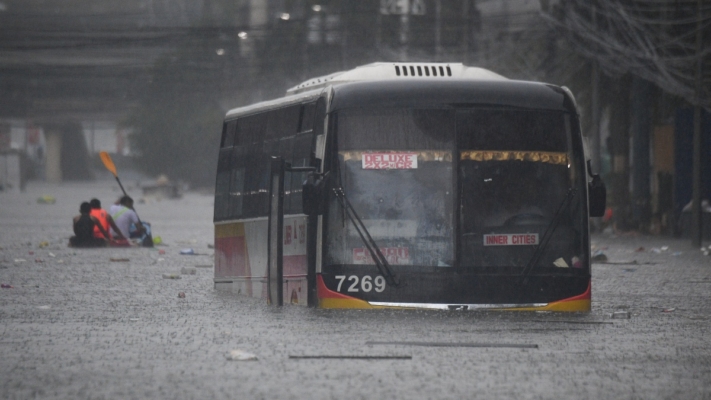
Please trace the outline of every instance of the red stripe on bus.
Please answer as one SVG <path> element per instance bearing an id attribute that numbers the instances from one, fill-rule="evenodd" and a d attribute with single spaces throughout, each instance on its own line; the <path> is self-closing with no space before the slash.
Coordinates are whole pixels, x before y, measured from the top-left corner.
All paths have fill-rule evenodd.
<path id="1" fill-rule="evenodd" d="M 564 299 L 554 302 L 555 303 L 572 301 L 579 300 L 591 300 L 591 283 L 590 280 L 587 288 L 586 291 L 579 295 Z"/>
<path id="2" fill-rule="evenodd" d="M 317 295 L 319 299 L 329 298 L 344 299 L 348 299 L 352 300 L 363 301 L 353 297 L 342 294 L 331 290 L 327 288 L 325 284 L 321 275 L 319 274 L 317 277 Z"/>
<path id="3" fill-rule="evenodd" d="M 215 239 L 215 262 L 216 268 L 215 277 L 228 276 L 250 276 L 251 272 L 249 265 L 245 238 L 243 237 L 235 237 L 219 238 Z"/>

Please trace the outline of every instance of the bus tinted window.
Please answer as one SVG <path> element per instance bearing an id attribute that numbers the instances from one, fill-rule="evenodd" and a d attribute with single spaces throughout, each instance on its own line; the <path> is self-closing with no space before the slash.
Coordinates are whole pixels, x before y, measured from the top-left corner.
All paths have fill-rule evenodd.
<path id="1" fill-rule="evenodd" d="M 417 150 L 426 149 L 451 149 L 454 132 L 454 111 L 443 109 L 430 109 L 426 110 L 412 109 L 363 109 L 344 110 L 338 113 L 339 148 L 344 150 L 401 149 Z"/>
<path id="2" fill-rule="evenodd" d="M 267 118 L 266 113 L 259 114 L 243 117 L 238 120 L 236 134 L 235 146 L 249 144 L 261 141 L 263 141 L 266 130 L 266 120 Z"/>
<path id="3" fill-rule="evenodd" d="M 556 218 L 556 229 L 552 231 L 545 253 L 541 255 L 538 270 L 560 274 L 586 273 L 581 269 L 566 266 L 579 265 L 584 256 L 581 245 L 582 221 L 573 217 L 580 214 L 580 209 L 570 204 L 574 189 L 583 194 L 582 182 L 576 179 L 575 168 L 571 168 L 570 131 L 566 123 L 567 115 L 561 112 L 483 109 L 459 110 L 457 116 L 457 131 L 459 147 L 460 221 L 461 240 L 460 263 L 463 268 L 486 268 L 490 271 L 520 271 L 533 256 L 534 246 L 539 244 L 552 221 Z M 579 204 L 579 199 L 571 203 Z"/>
<path id="4" fill-rule="evenodd" d="M 233 120 L 225 123 L 223 127 L 223 132 L 221 144 L 221 147 L 232 147 L 235 143 L 235 136 L 237 128 L 237 121 Z"/>
<path id="5" fill-rule="evenodd" d="M 312 133 L 297 136 L 303 115 L 302 104 L 243 117 L 227 122 L 223 128 L 223 147 L 234 146 L 234 150 L 221 152 L 219 159 L 215 206 L 215 220 L 267 216 L 268 197 L 269 157 L 274 156 L 281 156 L 286 162 L 301 166 L 310 164 Z M 301 212 L 301 188 L 302 174 L 294 175 L 286 173 L 285 178 L 285 211 L 291 213 Z M 314 114 L 315 105 L 311 105 L 309 113 Z M 313 125 L 313 116 L 309 124 Z M 297 142 L 297 150 L 293 148 Z"/>
<path id="6" fill-rule="evenodd" d="M 284 202 L 285 212 L 293 214 L 302 212 L 302 185 L 306 178 L 307 173 L 304 172 L 300 173 L 290 173 L 291 179 L 290 186 L 285 186 L 289 200 Z M 292 166 L 297 167 L 309 166 L 311 162 L 311 150 L 313 143 L 313 134 L 303 134 L 297 136 L 294 140 L 292 162 Z"/>
<path id="7" fill-rule="evenodd" d="M 301 105 L 297 105 L 279 109 L 265 113 L 268 115 L 267 122 L 267 129 L 266 136 L 267 140 L 295 135 L 299 129 L 299 123 L 301 115 Z"/>
<path id="8" fill-rule="evenodd" d="M 230 185 L 231 163 L 231 153 L 232 149 L 228 148 L 228 149 L 221 150 L 218 159 L 218 168 L 216 180 L 216 185 L 214 211 L 214 218 L 216 221 L 229 217 L 229 197 Z"/>
<path id="9" fill-rule="evenodd" d="M 460 139 L 459 146 L 464 149 L 481 150 L 531 150 L 551 152 L 567 152 L 567 140 L 564 127 L 564 121 L 560 112 L 532 111 L 513 109 L 478 109 L 462 110 L 457 113 L 457 127 Z"/>
<path id="10" fill-rule="evenodd" d="M 299 132 L 305 132 L 313 130 L 315 112 L 316 106 L 316 102 L 312 103 L 309 103 L 302 106 L 302 111 Z"/>
<path id="11" fill-rule="evenodd" d="M 365 109 L 343 110 L 337 114 L 337 152 L 335 185 L 342 187 L 346 195 L 372 236 L 378 243 L 389 262 L 394 265 L 439 266 L 453 266 L 453 207 L 452 151 L 454 147 L 454 111 L 441 109 Z M 374 265 L 373 261 L 352 224 L 343 218 L 344 213 L 333 195 L 328 216 L 329 220 L 327 264 L 357 264 Z"/>

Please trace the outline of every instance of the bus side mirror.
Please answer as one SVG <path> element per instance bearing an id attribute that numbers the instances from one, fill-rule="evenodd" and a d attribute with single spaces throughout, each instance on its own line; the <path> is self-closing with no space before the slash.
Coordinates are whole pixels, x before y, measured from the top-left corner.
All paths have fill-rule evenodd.
<path id="1" fill-rule="evenodd" d="M 323 214 L 324 202 L 323 198 L 324 194 L 325 181 L 324 176 L 316 172 L 309 172 L 306 179 L 303 184 L 302 189 L 302 198 L 303 210 L 306 215 L 311 216 L 319 215 Z"/>
<path id="2" fill-rule="evenodd" d="M 604 183 L 598 174 L 594 174 L 592 177 L 592 181 L 588 183 L 589 213 L 590 217 L 601 217 L 604 215 L 606 206 L 606 188 Z"/>

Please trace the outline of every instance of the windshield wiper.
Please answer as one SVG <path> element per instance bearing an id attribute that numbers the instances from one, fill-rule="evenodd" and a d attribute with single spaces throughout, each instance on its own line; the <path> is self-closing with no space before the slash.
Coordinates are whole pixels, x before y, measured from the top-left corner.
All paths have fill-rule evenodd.
<path id="1" fill-rule="evenodd" d="M 569 188 L 565 197 L 559 206 L 545 232 L 539 244 L 531 258 L 526 265 L 521 274 L 520 284 L 525 284 L 528 276 L 538 262 L 548 244 L 553 233 L 557 227 L 563 214 L 563 212 L 569 205 L 577 192 L 577 189 Z"/>
<path id="2" fill-rule="evenodd" d="M 347 198 L 342 188 L 334 188 L 333 190 L 342 207 L 355 227 L 360 237 L 376 264 L 379 271 L 389 285 L 398 287 L 399 283 L 395 275 L 390 268 L 387 260 L 353 207 Z"/>

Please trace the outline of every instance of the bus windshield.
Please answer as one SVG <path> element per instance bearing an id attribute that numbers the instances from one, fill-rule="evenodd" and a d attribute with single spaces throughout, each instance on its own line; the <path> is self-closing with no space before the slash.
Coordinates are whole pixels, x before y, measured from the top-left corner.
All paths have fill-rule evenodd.
<path id="1" fill-rule="evenodd" d="M 457 112 L 457 141 L 460 159 L 458 169 L 460 212 L 460 265 L 465 268 L 507 267 L 510 272 L 520 271 L 532 257 L 536 247 L 543 244 L 542 239 L 551 225 L 550 240 L 544 250 L 538 270 L 563 273 L 582 266 L 583 252 L 583 211 L 578 203 L 566 198 L 584 192 L 580 159 L 573 155 L 571 142 L 572 138 L 569 117 L 561 112 L 534 110 L 476 108 Z M 551 226 L 559 209 L 560 214 Z"/>
<path id="2" fill-rule="evenodd" d="M 454 112 L 449 110 L 379 109 L 362 108 L 343 110 L 336 115 L 337 137 L 336 185 L 341 187 L 390 265 L 418 265 L 451 266 L 454 259 L 453 179 L 452 158 L 454 139 Z M 333 204 L 329 207 L 329 240 L 327 258 L 328 264 L 375 264 L 353 227 L 349 224 L 340 208 Z"/>
<path id="3" fill-rule="evenodd" d="M 335 131 L 333 168 L 336 173 L 334 185 L 342 189 L 390 264 L 429 267 L 460 267 L 469 270 L 493 268 L 510 272 L 521 271 L 531 258 L 561 204 L 566 204 L 540 262 L 539 272 L 550 268 L 554 272 L 572 271 L 584 258 L 583 211 L 575 201 L 565 202 L 570 188 L 582 188 L 582 164 L 572 156 L 570 119 L 562 112 L 500 108 L 473 107 L 430 109 L 400 108 L 368 108 L 346 109 L 333 114 Z M 326 264 L 375 264 L 358 235 L 332 196 L 328 217 Z"/>

